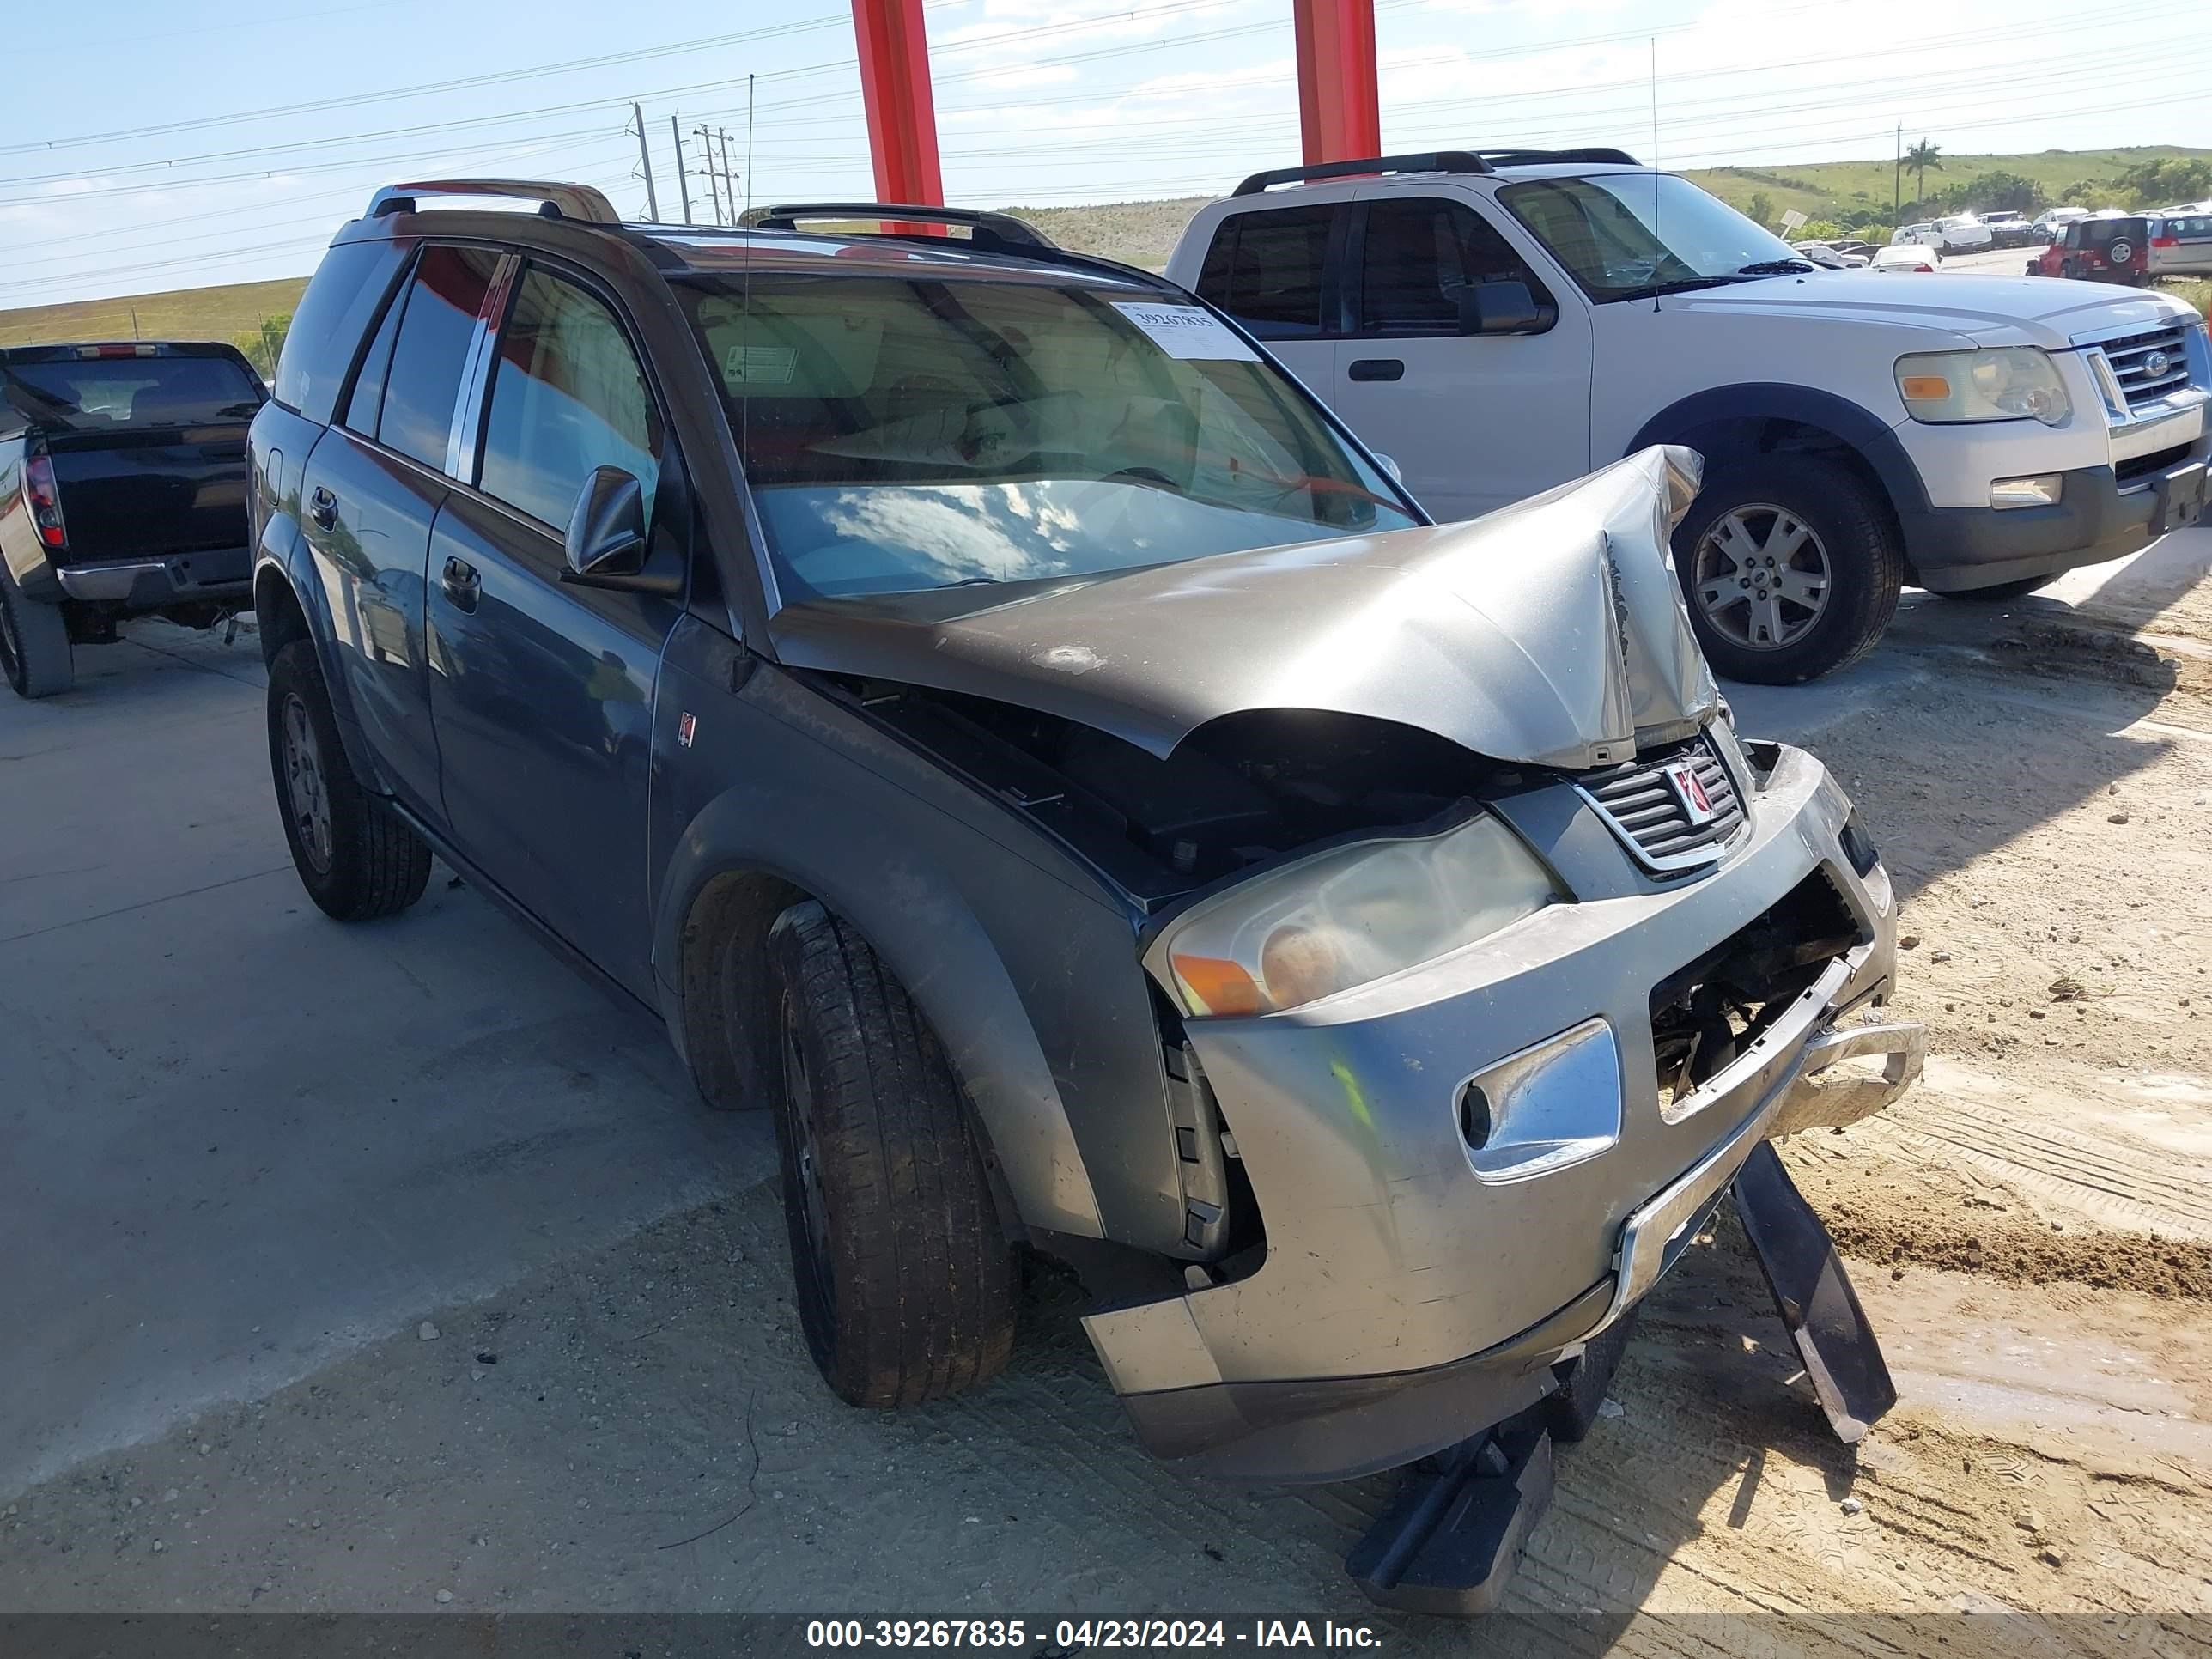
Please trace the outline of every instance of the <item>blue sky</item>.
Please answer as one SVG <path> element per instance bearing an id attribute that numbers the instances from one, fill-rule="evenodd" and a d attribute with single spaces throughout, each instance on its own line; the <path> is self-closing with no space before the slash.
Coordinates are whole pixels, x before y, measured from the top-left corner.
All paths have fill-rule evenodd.
<path id="1" fill-rule="evenodd" d="M 728 129 L 730 159 L 757 202 L 872 195 L 848 4 L 842 0 L 761 0 L 738 7 L 688 0 L 611 9 L 601 1 L 276 0 L 298 7 L 256 15 L 151 0 L 100 0 L 96 5 L 24 8 L 9 21 L 9 94 L 0 131 L 0 307 L 301 273 L 379 183 L 471 173 L 579 179 L 605 187 L 627 213 L 645 208 L 629 101 L 643 104 L 664 218 L 678 217 L 669 122 Z M 1652 155 L 1655 55 L 1658 160 L 1666 166 L 1747 165 L 1887 155 L 1897 124 L 1957 152 L 2212 143 L 2211 50 L 2199 0 L 1376 0 L 1386 148 L 1607 143 Z M 1216 192 L 1248 170 L 1298 158 L 1288 0 L 933 0 L 928 8 L 948 199 L 973 205 L 1053 204 Z M 751 168 L 745 167 L 748 73 L 756 100 Z M 704 180 L 694 179 L 694 213 L 708 218 Z"/>

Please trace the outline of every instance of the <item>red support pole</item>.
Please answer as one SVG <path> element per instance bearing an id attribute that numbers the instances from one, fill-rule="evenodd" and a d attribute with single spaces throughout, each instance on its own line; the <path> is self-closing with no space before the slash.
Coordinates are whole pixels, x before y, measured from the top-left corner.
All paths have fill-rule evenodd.
<path id="1" fill-rule="evenodd" d="M 1378 81 L 1372 0 L 1293 0 L 1304 159 L 1308 165 L 1375 156 L 1381 153 Z"/>
<path id="2" fill-rule="evenodd" d="M 945 203 L 921 0 L 852 0 L 878 201 L 942 207 Z"/>

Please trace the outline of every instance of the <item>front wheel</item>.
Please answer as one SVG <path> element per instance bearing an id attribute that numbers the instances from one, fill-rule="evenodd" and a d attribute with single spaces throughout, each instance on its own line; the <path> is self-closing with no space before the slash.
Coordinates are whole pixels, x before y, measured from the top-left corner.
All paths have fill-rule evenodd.
<path id="1" fill-rule="evenodd" d="M 342 748 L 322 675 L 310 641 L 298 639 L 280 650 L 270 667 L 268 694 L 268 734 L 275 788 L 294 861 L 303 884 L 319 908 L 337 921 L 364 921 L 397 914 L 420 899 L 428 884 L 431 857 L 427 845 L 379 799 L 362 788 Z"/>
<path id="2" fill-rule="evenodd" d="M 995 1376 L 1011 1355 L 1018 1299 L 1017 1259 L 997 1216 L 983 1155 L 969 1127 L 960 1085 L 927 1022 L 896 980 L 850 925 L 810 902 L 785 911 L 769 935 L 783 1073 L 777 1123 L 786 1211 L 801 1326 L 813 1358 L 830 1387 L 852 1405 L 883 1407 L 915 1404 L 961 1392 Z"/>
<path id="3" fill-rule="evenodd" d="M 73 653 L 64 617 L 58 605 L 40 603 L 27 597 L 4 564 L 0 564 L 0 669 L 16 694 L 27 699 L 42 698 L 70 691 L 74 683 Z"/>
<path id="4" fill-rule="evenodd" d="M 1727 678 L 1781 685 L 1808 680 L 1858 660 L 1879 641 L 1894 613 L 1902 585 L 1904 562 L 1899 535 L 1887 504 L 1871 484 L 1842 465 L 1814 455 L 1777 453 L 1720 470 L 1707 482 L 1674 535 L 1674 550 L 1693 629 L 1714 670 Z"/>

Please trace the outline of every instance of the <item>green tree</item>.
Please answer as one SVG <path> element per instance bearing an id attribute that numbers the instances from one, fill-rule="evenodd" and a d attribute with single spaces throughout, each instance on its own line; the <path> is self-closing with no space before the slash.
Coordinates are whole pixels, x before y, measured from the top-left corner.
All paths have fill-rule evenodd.
<path id="1" fill-rule="evenodd" d="M 1925 174 L 1929 170 L 1943 171 L 1940 146 L 1924 137 L 1905 152 L 1904 166 L 1916 173 L 1916 193 L 1921 199 L 1925 199 Z"/>
<path id="2" fill-rule="evenodd" d="M 1830 241 L 1841 238 L 1845 234 L 1844 228 L 1835 220 L 1823 218 L 1808 221 L 1795 233 L 1796 240 Z"/>
<path id="3" fill-rule="evenodd" d="M 289 313 L 264 317 L 253 334 L 238 342 L 250 360 L 264 378 L 273 377 L 292 319 Z"/>
<path id="4" fill-rule="evenodd" d="M 2105 182 L 2110 191 L 2130 207 L 2154 208 L 2212 196 L 2212 161 L 2203 158 L 2156 157 L 2123 169 L 2116 177 Z"/>
<path id="5" fill-rule="evenodd" d="M 1774 204 L 1770 196 L 1764 191 L 1756 191 L 1751 197 L 1746 210 L 1747 216 L 1762 226 L 1771 228 L 1775 217 Z"/>
<path id="6" fill-rule="evenodd" d="M 2032 179 L 2008 172 L 1996 171 L 1978 175 L 1943 192 L 1947 200 L 1955 207 L 1979 211 L 2008 210 L 2032 216 L 2051 204 L 2048 197 L 2040 185 Z"/>

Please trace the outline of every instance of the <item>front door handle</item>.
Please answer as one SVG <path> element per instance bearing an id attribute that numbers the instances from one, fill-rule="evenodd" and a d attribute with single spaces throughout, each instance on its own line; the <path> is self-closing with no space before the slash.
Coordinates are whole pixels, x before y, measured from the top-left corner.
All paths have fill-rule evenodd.
<path id="1" fill-rule="evenodd" d="M 460 611 L 471 613 L 476 610 L 482 588 L 481 575 L 474 567 L 457 557 L 447 557 L 442 569 L 442 587 L 447 597 Z"/>
<path id="2" fill-rule="evenodd" d="M 1404 376 L 1405 365 L 1402 360 L 1395 358 L 1369 358 L 1355 360 L 1350 363 L 1347 372 L 1349 380 L 1360 382 L 1380 381 L 1397 381 Z"/>
<path id="3" fill-rule="evenodd" d="M 324 486 L 319 485 L 311 492 L 309 506 L 310 518 L 319 527 L 327 530 L 334 528 L 337 519 L 337 503 L 334 495 Z"/>

